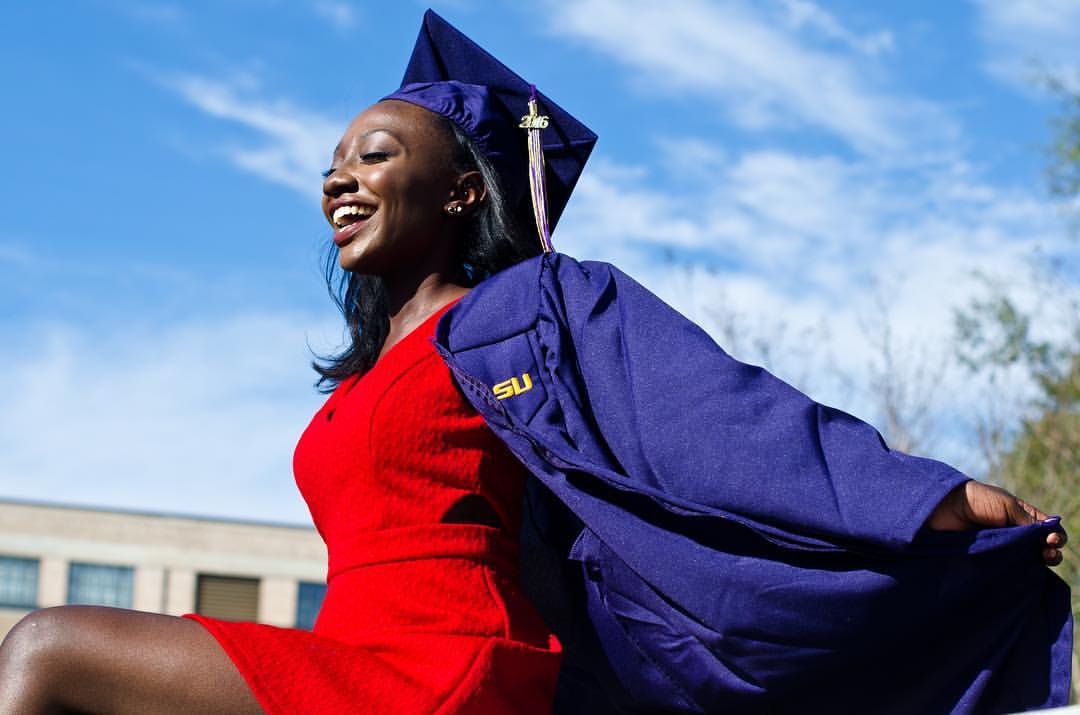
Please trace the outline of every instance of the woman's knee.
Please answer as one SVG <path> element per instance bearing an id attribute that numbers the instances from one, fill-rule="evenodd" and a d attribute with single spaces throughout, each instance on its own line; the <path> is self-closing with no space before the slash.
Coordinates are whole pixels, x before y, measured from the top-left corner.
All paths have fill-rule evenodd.
<path id="1" fill-rule="evenodd" d="M 97 640 L 93 632 L 100 629 L 94 617 L 96 611 L 103 609 L 81 606 L 59 606 L 35 611 L 22 618 L 9 632 L 0 647 L 0 669 L 6 676 L 29 669 L 44 674 L 76 658 L 79 651 L 84 650 L 87 641 Z"/>
<path id="2" fill-rule="evenodd" d="M 56 684 L 62 682 L 71 660 L 66 652 L 73 640 L 70 632 L 78 616 L 69 611 L 67 606 L 35 611 L 22 618 L 8 633 L 0 646 L 0 712 L 43 712 L 56 703 Z"/>
<path id="3" fill-rule="evenodd" d="M 47 656 L 48 652 L 63 642 L 60 633 L 64 619 L 61 610 L 66 606 L 35 611 L 23 617 L 6 635 L 0 648 L 0 666 L 6 675 L 14 667 L 24 667 Z"/>
<path id="4" fill-rule="evenodd" d="M 93 712 L 262 712 L 239 672 L 214 640 L 199 624 L 186 619 L 106 607 L 67 606 L 39 610 L 27 616 L 11 631 L 0 652 L 0 714 L 11 712 L 44 712 L 56 707 Z"/>

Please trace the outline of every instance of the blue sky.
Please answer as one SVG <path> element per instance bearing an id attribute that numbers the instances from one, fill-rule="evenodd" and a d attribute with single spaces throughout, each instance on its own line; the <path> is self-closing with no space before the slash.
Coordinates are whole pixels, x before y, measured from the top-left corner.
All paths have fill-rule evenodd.
<path id="1" fill-rule="evenodd" d="M 320 259 L 330 236 L 318 210 L 319 175 L 350 116 L 397 86 L 426 5 L 408 2 L 230 0 L 183 3 L 124 0 L 85 0 L 71 3 L 20 3 L 6 9 L 0 32 L 0 74 L 6 97 L 0 119 L 7 172 L 0 213 L 0 496 L 297 522 L 307 518 L 290 476 L 292 446 L 323 398 L 313 391 L 309 349 L 330 350 L 342 333 L 321 281 Z M 927 452 L 965 461 L 963 419 L 980 393 L 944 367 L 952 311 L 980 290 L 975 270 L 1011 282 L 1019 299 L 1034 307 L 1047 287 L 1026 278 L 1032 255 L 1077 258 L 1060 212 L 1043 190 L 1042 165 L 1054 101 L 1032 81 L 1040 72 L 1080 66 L 1070 28 L 1080 27 L 1080 0 L 930 2 L 593 0 L 571 3 L 436 2 L 435 9 L 595 129 L 601 141 L 554 238 L 559 248 L 580 258 L 612 260 L 707 328 L 738 356 L 764 363 L 821 399 L 880 423 L 877 404 L 864 386 L 879 370 L 884 339 L 929 404 Z"/>

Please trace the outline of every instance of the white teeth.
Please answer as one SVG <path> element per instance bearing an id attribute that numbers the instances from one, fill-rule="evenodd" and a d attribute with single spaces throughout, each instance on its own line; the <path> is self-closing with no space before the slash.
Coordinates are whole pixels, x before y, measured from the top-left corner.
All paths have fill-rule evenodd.
<path id="1" fill-rule="evenodd" d="M 345 205 L 337 208 L 333 213 L 332 218 L 334 223 L 340 227 L 353 221 L 344 221 L 344 217 L 349 216 L 357 216 L 358 220 L 370 217 L 374 212 L 374 208 L 369 206 L 351 205 Z"/>

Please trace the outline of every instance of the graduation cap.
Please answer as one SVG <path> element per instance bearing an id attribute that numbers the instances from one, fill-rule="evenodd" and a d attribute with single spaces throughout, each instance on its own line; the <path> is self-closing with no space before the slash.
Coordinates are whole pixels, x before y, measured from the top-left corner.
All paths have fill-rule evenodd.
<path id="1" fill-rule="evenodd" d="M 451 119 L 472 139 L 496 169 L 511 206 L 525 210 L 524 202 L 530 201 L 544 250 L 551 251 L 550 232 L 558 221 L 598 136 L 430 9 L 424 15 L 422 26 L 400 88 L 383 99 L 395 99 L 412 103 Z"/>

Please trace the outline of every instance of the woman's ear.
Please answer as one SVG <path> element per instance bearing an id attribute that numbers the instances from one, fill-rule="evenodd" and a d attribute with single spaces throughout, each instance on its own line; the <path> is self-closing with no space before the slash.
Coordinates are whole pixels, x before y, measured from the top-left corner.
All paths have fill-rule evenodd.
<path id="1" fill-rule="evenodd" d="M 451 203 L 455 206 L 459 206 L 461 210 L 454 210 L 456 215 L 469 215 L 479 207 L 486 198 L 487 190 L 481 173 L 475 169 L 464 173 L 459 176 L 455 185 Z"/>

